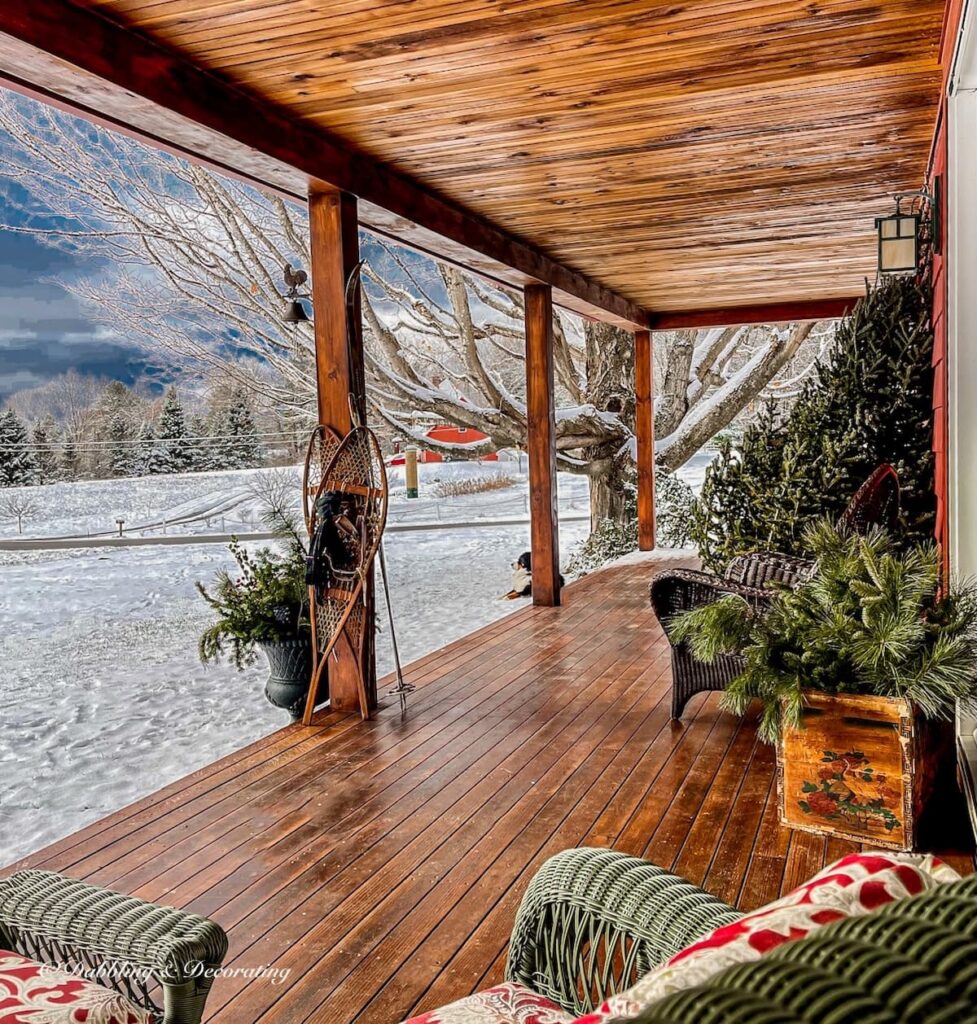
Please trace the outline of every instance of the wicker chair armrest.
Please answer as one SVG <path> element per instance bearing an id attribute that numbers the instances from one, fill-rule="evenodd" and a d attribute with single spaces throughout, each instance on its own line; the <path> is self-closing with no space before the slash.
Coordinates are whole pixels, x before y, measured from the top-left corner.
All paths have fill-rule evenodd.
<path id="1" fill-rule="evenodd" d="M 204 917 L 170 907 L 156 905 L 48 871 L 24 870 L 0 881 L 0 938 L 16 947 L 15 951 L 37 958 L 39 954 L 90 963 L 95 960 L 122 961 L 148 969 L 160 982 L 178 986 L 201 978 L 201 968 L 219 967 L 227 950 L 227 937 L 220 927 Z"/>
<path id="2" fill-rule="evenodd" d="M 772 583 L 778 583 L 794 586 L 804 581 L 810 576 L 815 564 L 812 560 L 779 552 L 761 551 L 735 556 L 730 562 L 724 575 L 726 579 L 744 585 L 754 587 L 764 587 Z"/>
<path id="3" fill-rule="evenodd" d="M 666 634 L 669 635 L 671 619 L 679 613 L 708 605 L 722 597 L 732 594 L 741 596 L 756 608 L 767 607 L 775 592 L 765 588 L 747 586 L 700 570 L 674 569 L 654 574 L 650 584 L 650 600 L 654 611 Z"/>
<path id="4" fill-rule="evenodd" d="M 631 986 L 637 979 L 716 927 L 736 921 L 741 916 L 736 910 L 683 879 L 645 861 L 604 849 L 582 848 L 564 851 L 545 862 L 531 881 L 520 906 L 510 942 L 506 979 L 523 983 L 576 1015 L 592 1012 L 606 998 Z"/>

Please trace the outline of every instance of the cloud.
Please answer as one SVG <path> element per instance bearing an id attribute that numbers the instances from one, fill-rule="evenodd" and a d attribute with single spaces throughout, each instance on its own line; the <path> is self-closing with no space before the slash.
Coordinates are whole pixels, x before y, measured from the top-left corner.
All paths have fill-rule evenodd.
<path id="1" fill-rule="evenodd" d="M 72 368 L 81 373 L 108 379 L 117 379 L 132 383 L 147 377 L 154 377 L 154 367 L 143 351 L 133 346 L 106 342 L 93 342 L 83 345 L 64 341 L 59 337 L 41 337 L 18 344 L 5 344 L 0 355 L 0 402 L 23 388 L 35 386 Z"/>
<path id="2" fill-rule="evenodd" d="M 6 372 L 6 370 L 0 370 L 0 396 L 8 396 L 22 390 L 28 389 L 42 384 L 48 378 L 27 370 L 19 370 L 12 372 Z"/>
<path id="3" fill-rule="evenodd" d="M 91 319 L 73 296 L 58 285 L 56 280 L 71 278 L 84 270 L 97 272 L 98 268 L 80 264 L 79 257 L 46 247 L 27 235 L 0 232 L 0 402 L 20 390 L 36 386 L 72 367 L 82 373 L 132 382 L 146 375 L 151 369 L 145 354 L 113 330 Z"/>
<path id="4" fill-rule="evenodd" d="M 4 346 L 7 343 L 18 345 L 30 340 L 37 339 L 39 335 L 36 331 L 23 328 L 9 328 L 7 329 L 0 329 L 0 346 Z"/>

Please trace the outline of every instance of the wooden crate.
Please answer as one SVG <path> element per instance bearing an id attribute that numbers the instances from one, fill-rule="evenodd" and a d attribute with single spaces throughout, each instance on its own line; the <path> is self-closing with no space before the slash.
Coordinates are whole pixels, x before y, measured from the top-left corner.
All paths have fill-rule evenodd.
<path id="1" fill-rule="evenodd" d="M 777 751 L 779 795 L 781 822 L 790 827 L 895 849 L 914 849 L 918 842 L 917 822 L 924 803 L 931 795 L 938 768 L 938 735 L 905 700 L 870 696 L 832 695 L 811 691 L 806 692 L 802 728 L 784 730 Z"/>

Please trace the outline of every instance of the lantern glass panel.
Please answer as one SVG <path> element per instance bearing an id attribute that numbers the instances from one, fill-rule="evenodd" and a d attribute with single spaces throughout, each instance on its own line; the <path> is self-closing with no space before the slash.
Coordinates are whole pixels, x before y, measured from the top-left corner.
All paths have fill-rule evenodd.
<path id="1" fill-rule="evenodd" d="M 883 272 L 910 271 L 916 269 L 916 247 L 915 238 L 885 239 L 882 244 L 882 264 L 881 268 Z"/>
<path id="2" fill-rule="evenodd" d="M 879 240 L 879 270 L 883 273 L 912 272 L 916 270 L 918 262 L 919 217 L 914 214 L 910 215 L 897 214 L 891 217 L 879 219 L 877 223 Z"/>

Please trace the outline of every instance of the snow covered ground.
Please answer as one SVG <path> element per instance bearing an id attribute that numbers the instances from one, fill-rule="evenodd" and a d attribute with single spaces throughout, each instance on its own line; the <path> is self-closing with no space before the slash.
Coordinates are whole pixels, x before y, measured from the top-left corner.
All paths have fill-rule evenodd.
<path id="1" fill-rule="evenodd" d="M 5 787 L 0 798 L 0 865 L 6 864 L 286 724 L 284 713 L 268 705 L 261 694 L 267 671 L 262 663 L 240 675 L 229 666 L 203 667 L 196 656 L 196 638 L 210 615 L 193 588 L 196 580 L 208 581 L 231 561 L 224 545 L 203 544 L 61 551 L 0 552 L 0 701 L 0 775 L 21 784 Z M 386 545 L 402 657 L 407 662 L 519 607 L 498 598 L 509 588 L 509 564 L 529 545 L 528 526 L 390 533 Z M 186 477 L 82 484 L 68 489 L 57 533 L 75 533 L 103 509 L 127 502 L 152 514 L 153 492 L 183 498 L 188 489 Z M 441 517 L 465 519 L 519 516 L 521 493 L 492 492 L 444 500 Z M 561 540 L 564 555 L 587 534 L 586 523 L 564 523 Z M 378 638 L 378 668 L 385 673 L 394 667 L 386 632 Z M 561 478 L 561 488 L 586 502 L 586 481 Z M 471 476 L 471 467 L 423 467 L 446 477 Z M 394 491 L 394 506 L 408 503 Z"/>
<path id="2" fill-rule="evenodd" d="M 125 535 L 140 537 L 159 535 L 247 532 L 262 531 L 260 491 L 269 483 L 284 478 L 293 481 L 297 492 L 302 485 L 299 468 L 259 470 L 243 470 L 66 483 L 17 489 L 31 498 L 37 510 L 23 525 L 24 537 L 111 536 L 119 534 L 118 520 L 123 519 Z M 420 465 L 420 498 L 407 501 L 402 466 L 390 469 L 391 502 L 390 519 L 392 523 L 459 521 L 475 518 L 519 519 L 528 515 L 527 472 L 514 463 L 453 463 Z M 438 499 L 432 492 L 439 482 L 496 474 L 513 477 L 517 486 L 505 490 Z M 560 503 L 562 511 L 583 514 L 587 512 L 588 488 L 584 477 L 560 474 Z M 19 532 L 15 521 L 0 521 L 0 538 L 16 538 Z"/>
<path id="3" fill-rule="evenodd" d="M 196 656 L 196 638 L 210 616 L 193 587 L 196 580 L 207 582 L 231 560 L 222 543 L 0 553 L 0 708 L 0 776 L 9 781 L 0 794 L 0 867 L 286 724 L 286 716 L 261 696 L 267 669 L 261 663 L 241 674 L 227 666 L 203 667 Z M 529 546 L 528 525 L 452 528 L 449 523 L 524 517 L 526 476 L 504 490 L 437 500 L 429 493 L 439 479 L 457 479 L 494 472 L 517 475 L 517 466 L 454 464 L 421 466 L 421 499 L 407 501 L 401 471 L 391 473 L 391 518 L 393 522 L 445 521 L 444 530 L 388 533 L 386 545 L 401 652 L 404 663 L 517 609 L 521 604 L 499 600 L 509 585 L 510 563 Z M 242 493 L 258 517 L 253 484 L 268 470 L 74 484 L 40 489 L 50 510 L 48 521 L 30 524 L 32 536 L 96 533 L 119 514 L 130 522 L 159 520 L 159 508 L 196 510 Z M 565 517 L 587 510 L 586 479 L 560 474 L 560 509 Z M 564 520 L 561 526 L 562 560 L 588 533 L 588 523 Z M 379 671 L 393 669 L 388 636 L 384 632 L 377 641 Z M 207 533 L 206 517 L 181 529 Z M 688 476 L 695 485 L 702 466 L 690 466 Z"/>

